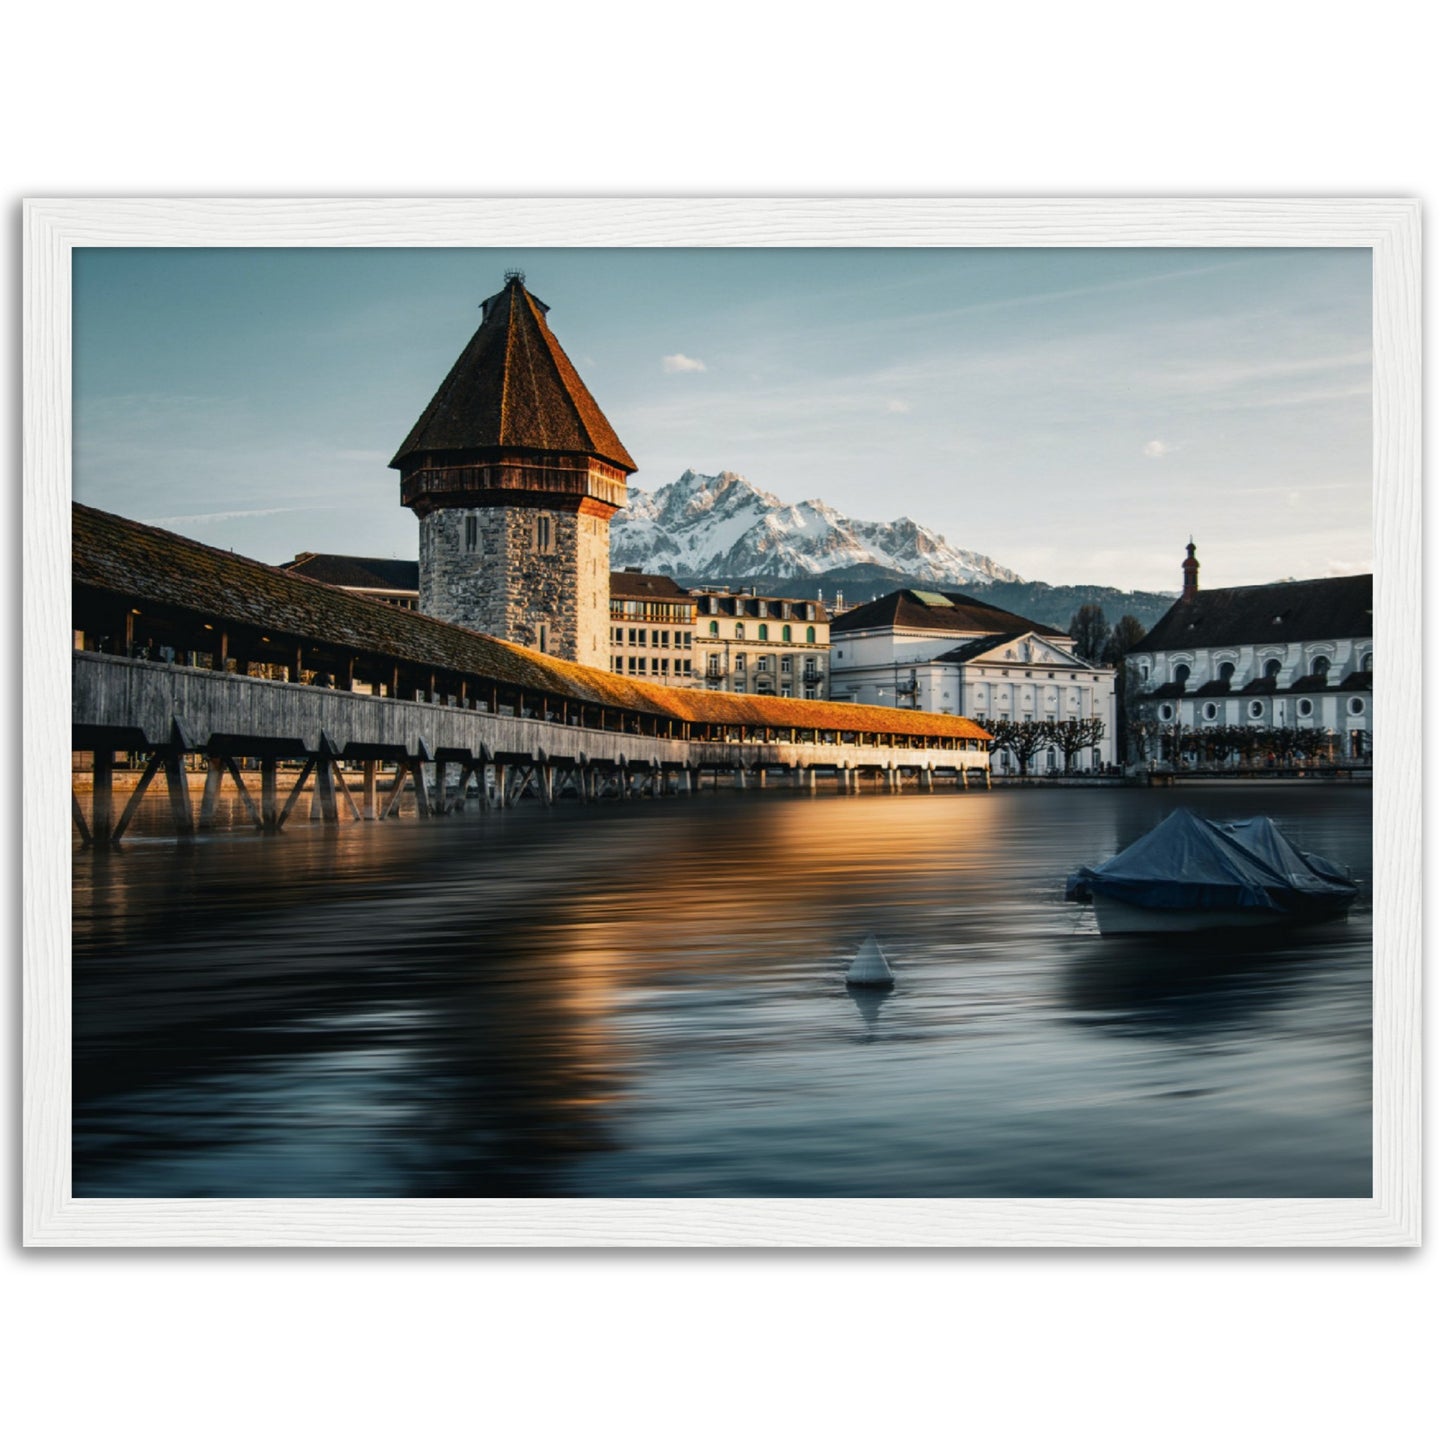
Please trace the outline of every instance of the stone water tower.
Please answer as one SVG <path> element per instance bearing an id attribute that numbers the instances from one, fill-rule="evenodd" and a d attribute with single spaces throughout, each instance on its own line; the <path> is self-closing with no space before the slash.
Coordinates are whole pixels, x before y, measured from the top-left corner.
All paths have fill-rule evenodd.
<path id="1" fill-rule="evenodd" d="M 401 471 L 401 501 L 420 521 L 419 608 L 424 613 L 572 661 L 602 668 L 608 667 L 610 519 L 626 503 L 626 479 L 637 467 L 546 324 L 547 306 L 526 290 L 522 273 L 509 272 L 502 291 L 482 303 L 483 321 L 390 464 Z"/>

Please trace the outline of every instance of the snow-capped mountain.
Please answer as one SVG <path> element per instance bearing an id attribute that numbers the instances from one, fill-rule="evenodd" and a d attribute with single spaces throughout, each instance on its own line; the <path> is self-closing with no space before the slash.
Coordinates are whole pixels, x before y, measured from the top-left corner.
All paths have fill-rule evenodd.
<path id="1" fill-rule="evenodd" d="M 711 476 L 688 470 L 677 480 L 651 493 L 632 487 L 628 507 L 614 518 L 611 529 L 611 559 L 614 570 L 629 566 L 686 577 L 808 577 L 859 564 L 894 569 L 916 579 L 941 584 L 981 585 L 995 581 L 1020 582 L 1018 575 L 981 554 L 952 547 L 945 538 L 905 517 L 887 524 L 853 519 L 817 500 L 788 504 L 730 471 Z"/>

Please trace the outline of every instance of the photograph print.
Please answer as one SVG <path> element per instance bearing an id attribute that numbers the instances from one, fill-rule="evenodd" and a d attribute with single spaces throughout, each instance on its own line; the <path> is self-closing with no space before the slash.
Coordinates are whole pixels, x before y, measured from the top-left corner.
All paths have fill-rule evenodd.
<path id="1" fill-rule="evenodd" d="M 72 262 L 71 766 L 71 1191 L 75 1200 L 1366 1200 L 1372 1195 L 1374 1028 L 1373 264 L 1369 246 L 496 247 L 77 247 Z"/>

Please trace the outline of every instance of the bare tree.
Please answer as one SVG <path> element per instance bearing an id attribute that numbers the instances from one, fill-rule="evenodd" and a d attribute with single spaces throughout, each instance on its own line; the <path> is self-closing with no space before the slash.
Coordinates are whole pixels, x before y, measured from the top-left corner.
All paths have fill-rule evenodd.
<path id="1" fill-rule="evenodd" d="M 1104 660 L 1106 650 L 1111 639 L 1110 631 L 1102 608 L 1096 604 L 1085 603 L 1072 616 L 1068 630 L 1075 643 L 1076 654 L 1091 663 L 1098 663 Z"/>
<path id="2" fill-rule="evenodd" d="M 1063 755 L 1065 773 L 1072 773 L 1074 769 L 1074 759 L 1081 750 L 1092 747 L 1102 739 L 1106 730 L 1103 721 L 1097 718 L 1067 718 L 1062 720 L 1046 723 L 1047 741 L 1057 746 Z"/>
<path id="3" fill-rule="evenodd" d="M 1049 743 L 1048 730 L 1051 724 L 1027 719 L 1015 723 L 1008 746 L 1018 764 L 1021 775 L 1027 775 L 1031 759 Z"/>

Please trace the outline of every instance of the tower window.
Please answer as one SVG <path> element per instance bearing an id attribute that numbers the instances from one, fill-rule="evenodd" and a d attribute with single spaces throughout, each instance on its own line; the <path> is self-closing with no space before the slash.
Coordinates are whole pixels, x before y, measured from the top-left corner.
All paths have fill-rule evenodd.
<path id="1" fill-rule="evenodd" d="M 464 544 L 466 552 L 476 552 L 478 543 L 478 517 L 474 514 L 469 514 L 465 517 L 464 526 Z"/>
<path id="2" fill-rule="evenodd" d="M 553 520 L 549 514 L 540 514 L 535 521 L 535 528 L 536 550 L 542 553 L 550 553 L 553 549 L 554 542 L 553 535 Z"/>
<path id="3" fill-rule="evenodd" d="M 546 654 L 549 650 L 549 625 L 545 622 L 538 625 L 537 634 L 537 650 Z"/>

